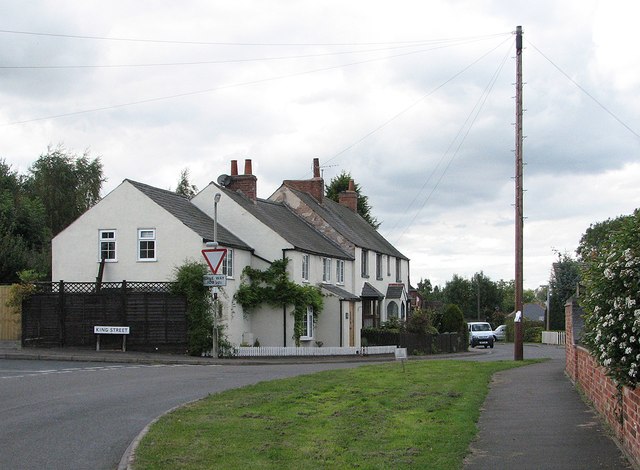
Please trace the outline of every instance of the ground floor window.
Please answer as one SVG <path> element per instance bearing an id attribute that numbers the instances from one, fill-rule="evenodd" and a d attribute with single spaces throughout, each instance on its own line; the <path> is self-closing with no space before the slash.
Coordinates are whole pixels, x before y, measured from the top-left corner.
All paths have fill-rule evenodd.
<path id="1" fill-rule="evenodd" d="M 393 301 L 390 301 L 387 306 L 387 321 L 391 320 L 392 319 L 398 319 L 399 310 L 398 307 L 397 303 Z"/>
<path id="2" fill-rule="evenodd" d="M 314 325 L 313 308 L 310 306 L 307 307 L 306 315 L 303 316 L 302 321 L 302 330 L 300 340 L 308 340 L 313 339 L 314 329 Z"/>

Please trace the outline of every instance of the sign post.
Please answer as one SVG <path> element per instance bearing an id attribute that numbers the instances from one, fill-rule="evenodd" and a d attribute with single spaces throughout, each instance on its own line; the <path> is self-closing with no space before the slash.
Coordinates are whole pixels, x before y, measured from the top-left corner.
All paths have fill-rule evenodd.
<path id="1" fill-rule="evenodd" d="M 122 351 L 125 352 L 126 350 L 126 337 L 130 332 L 130 327 L 126 326 L 94 326 L 94 334 L 96 334 L 96 351 L 100 351 L 100 338 L 102 334 L 117 334 L 122 335 Z"/>
<path id="2" fill-rule="evenodd" d="M 212 357 L 216 357 L 218 340 L 218 329 L 217 325 L 218 305 L 217 288 L 226 286 L 226 275 L 217 273 L 227 253 L 227 248 L 202 249 L 202 253 L 210 269 L 213 274 L 203 276 L 203 285 L 211 288 L 213 296 L 213 310 L 212 314 L 213 332 Z M 217 241 L 214 241 L 215 245 L 217 245 Z"/>

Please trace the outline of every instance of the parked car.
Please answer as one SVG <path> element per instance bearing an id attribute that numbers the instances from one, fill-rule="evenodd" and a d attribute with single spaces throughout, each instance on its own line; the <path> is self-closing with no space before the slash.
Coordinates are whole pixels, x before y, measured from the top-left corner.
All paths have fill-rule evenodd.
<path id="1" fill-rule="evenodd" d="M 495 341 L 505 341 L 506 339 L 506 325 L 499 325 L 493 332 L 493 334 Z"/>
<path id="2" fill-rule="evenodd" d="M 493 333 L 493 331 L 489 323 L 485 322 L 468 322 L 468 328 L 470 345 L 472 348 L 482 344 L 486 348 L 488 347 L 493 348 L 495 339 Z"/>

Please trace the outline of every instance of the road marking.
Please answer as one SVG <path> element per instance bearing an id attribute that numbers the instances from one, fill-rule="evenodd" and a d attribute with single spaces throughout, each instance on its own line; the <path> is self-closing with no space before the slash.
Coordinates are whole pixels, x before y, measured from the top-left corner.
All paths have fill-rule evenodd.
<path id="1" fill-rule="evenodd" d="M 7 370 L 9 369 L 0 370 L 0 372 L 5 374 L 13 372 L 21 374 L 19 375 L 0 375 L 0 379 L 9 379 L 44 376 L 50 375 L 71 373 L 76 372 L 100 372 L 113 371 L 123 369 L 159 368 L 192 367 L 201 367 L 200 365 L 188 364 L 155 364 L 149 365 L 137 364 L 135 365 L 120 365 L 98 366 L 73 368 L 69 368 L 45 370 Z M 211 364 L 204 366 L 208 367 L 218 367 L 218 364 Z"/>

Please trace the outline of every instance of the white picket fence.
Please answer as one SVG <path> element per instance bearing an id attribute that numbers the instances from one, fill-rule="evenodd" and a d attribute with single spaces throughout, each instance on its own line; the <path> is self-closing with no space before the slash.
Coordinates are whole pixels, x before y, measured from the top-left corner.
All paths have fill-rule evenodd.
<path id="1" fill-rule="evenodd" d="M 313 347 L 309 348 L 303 347 L 238 347 L 236 357 L 280 357 L 303 356 L 325 356 L 374 355 L 395 354 L 396 346 L 393 345 L 389 346 L 348 347 Z"/>
<path id="2" fill-rule="evenodd" d="M 561 345 L 566 345 L 566 333 L 563 331 L 542 331 L 542 344 Z"/>

